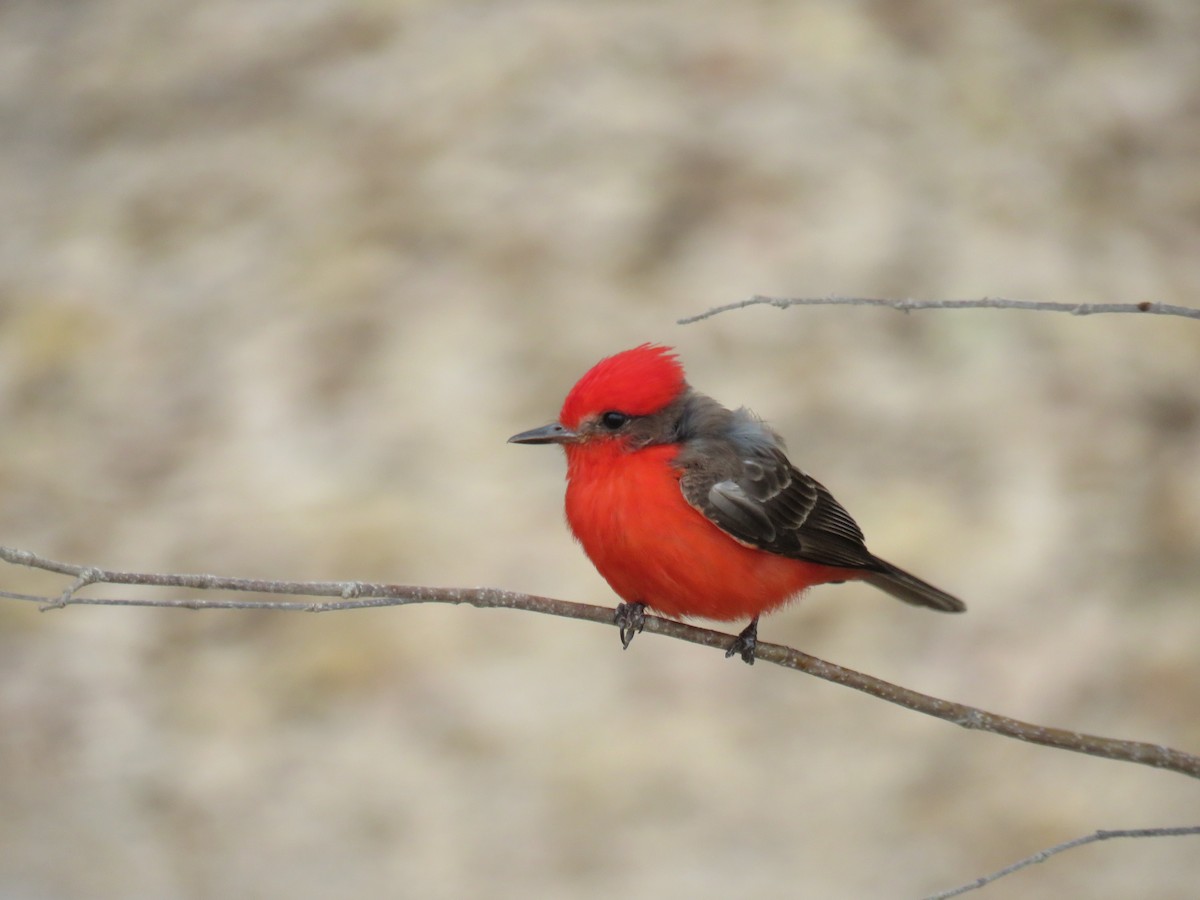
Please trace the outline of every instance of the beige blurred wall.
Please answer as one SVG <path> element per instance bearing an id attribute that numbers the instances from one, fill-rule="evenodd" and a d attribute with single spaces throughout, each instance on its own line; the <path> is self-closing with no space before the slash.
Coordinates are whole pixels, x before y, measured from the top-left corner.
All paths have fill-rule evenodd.
<path id="1" fill-rule="evenodd" d="M 650 339 L 678 346 L 698 388 L 764 415 L 861 521 L 873 549 L 965 597 L 966 617 L 930 617 L 858 587 L 825 587 L 763 625 L 762 635 L 915 688 L 1042 723 L 1200 750 L 1200 324 L 1175 318 L 754 307 L 681 328 L 675 319 L 750 296 L 1016 297 L 1059 301 L 1200 303 L 1200 6 L 1185 0 L 1148 2 L 566 3 L 93 0 L 89 3 L 5 0 L 0 26 L 0 542 L 74 561 L 134 569 L 502 587 L 607 604 L 614 599 L 569 538 L 561 518 L 562 463 L 554 449 L 505 446 L 508 434 L 549 421 L 571 381 L 600 356 Z M 910 897 L 954 885 L 1092 829 L 1195 823 L 1197 787 L 1174 775 L 973 735 L 819 682 L 645 635 L 623 654 L 611 630 L 505 612 L 412 608 L 315 616 L 75 608 L 47 614 L 3 600 L 0 618 L 0 898 Z M 994 896 L 1196 896 L 1195 838 L 1078 850 L 996 886 Z M 63 582 L 5 567 L 2 588 L 54 592 Z"/>

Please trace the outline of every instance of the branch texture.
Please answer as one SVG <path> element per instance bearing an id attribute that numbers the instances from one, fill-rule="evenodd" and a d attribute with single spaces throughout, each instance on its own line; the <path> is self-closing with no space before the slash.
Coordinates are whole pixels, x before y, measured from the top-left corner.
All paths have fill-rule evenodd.
<path id="1" fill-rule="evenodd" d="M 925 900 L 946 900 L 983 887 L 992 882 L 1043 861 L 1062 852 L 1101 841 L 1119 838 L 1150 838 L 1176 836 L 1192 836 L 1200 834 L 1200 826 L 1184 826 L 1138 829 L 1102 830 L 1049 847 L 1000 870 L 958 887 L 929 896 Z"/>
<path id="2" fill-rule="evenodd" d="M 506 608 L 614 625 L 614 609 L 489 588 L 440 588 L 357 582 L 302 582 L 249 579 L 199 574 L 165 574 L 113 571 L 50 560 L 24 550 L 0 547 L 0 560 L 73 578 L 71 584 L 57 597 L 43 597 L 0 591 L 0 597 L 40 603 L 44 610 L 74 605 L 132 606 L 201 609 L 248 609 L 317 612 L 426 603 L 466 604 L 481 608 Z M 1200 757 L 1157 744 L 1108 738 L 1033 724 L 920 693 L 820 659 L 785 646 L 759 642 L 754 657 L 866 693 L 877 698 L 969 729 L 985 731 L 1035 744 L 1165 769 L 1200 779 Z M 77 593 L 91 584 L 151 586 L 331 598 L 317 601 L 202 598 L 173 599 L 85 597 Z M 649 615 L 643 630 L 724 651 L 730 645 L 731 635 Z"/>
<path id="3" fill-rule="evenodd" d="M 860 306 L 883 307 L 905 312 L 929 309 L 967 309 L 978 308 L 1062 312 L 1080 316 L 1108 313 L 1125 313 L 1178 316 L 1200 320 L 1200 308 L 1195 308 L 1149 302 L 1125 303 L 1073 304 L 983 297 L 975 299 L 936 300 L 888 299 L 833 296 L 816 298 L 775 298 L 758 295 L 749 299 L 712 308 L 704 312 L 677 320 L 677 324 L 691 324 L 725 312 L 757 305 L 766 305 L 784 309 L 794 306 Z"/>

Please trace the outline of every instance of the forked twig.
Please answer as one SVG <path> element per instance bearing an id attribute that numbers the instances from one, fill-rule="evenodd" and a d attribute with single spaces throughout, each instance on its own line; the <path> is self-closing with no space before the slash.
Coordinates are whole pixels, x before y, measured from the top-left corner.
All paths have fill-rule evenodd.
<path id="1" fill-rule="evenodd" d="M 490 588 L 441 588 L 357 582 L 303 582 L 250 579 L 198 574 L 165 574 L 113 571 L 50 560 L 24 550 L 0 547 L 0 560 L 75 578 L 73 584 L 55 598 L 0 592 L 0 597 L 41 603 L 43 609 L 80 605 L 132 606 L 198 609 L 250 609 L 317 612 L 426 603 L 466 604 L 482 608 L 506 608 L 614 625 L 614 609 Z M 966 705 L 926 695 L 780 645 L 758 642 L 754 658 L 800 671 L 868 694 L 882 700 L 974 730 L 985 731 L 1031 743 L 1173 771 L 1200 779 L 1200 757 L 1161 745 L 1102 737 L 1063 729 L 1035 725 Z M 334 598 L 315 602 L 247 600 L 219 598 L 172 599 L 84 597 L 75 593 L 80 587 L 100 583 Z M 730 644 L 731 635 L 659 617 L 646 616 L 645 631 L 723 650 Z"/>

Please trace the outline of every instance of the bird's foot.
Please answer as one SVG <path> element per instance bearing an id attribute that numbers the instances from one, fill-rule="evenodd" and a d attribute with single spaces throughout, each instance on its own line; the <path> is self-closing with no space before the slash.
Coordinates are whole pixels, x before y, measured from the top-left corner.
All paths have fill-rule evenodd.
<path id="1" fill-rule="evenodd" d="M 620 603 L 615 610 L 614 621 L 618 628 L 623 648 L 627 649 L 636 634 L 644 629 L 646 604 L 638 603 Z"/>
<path id="2" fill-rule="evenodd" d="M 755 660 L 755 652 L 757 645 L 757 631 L 758 619 L 757 617 L 730 643 L 725 655 L 727 659 L 738 654 L 746 664 L 753 665 Z"/>

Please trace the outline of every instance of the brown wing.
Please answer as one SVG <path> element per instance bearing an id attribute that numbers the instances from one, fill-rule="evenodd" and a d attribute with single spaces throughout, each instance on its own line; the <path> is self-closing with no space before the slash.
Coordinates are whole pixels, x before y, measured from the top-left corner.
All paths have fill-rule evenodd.
<path id="1" fill-rule="evenodd" d="M 682 448 L 674 463 L 681 469 L 680 486 L 686 501 L 736 540 L 762 550 L 823 565 L 861 570 L 864 580 L 905 602 L 947 612 L 960 612 L 966 607 L 958 598 L 869 553 L 858 525 L 823 485 L 788 462 L 780 436 L 744 409 L 730 412 L 704 396 L 692 393 L 687 398 L 675 432 Z"/>
<path id="2" fill-rule="evenodd" d="M 723 530 L 742 543 L 785 556 L 831 566 L 878 569 L 878 562 L 866 549 L 860 528 L 824 486 L 792 465 L 779 447 L 763 440 L 741 444 L 709 440 L 681 454 L 681 488 L 686 501 Z"/>

